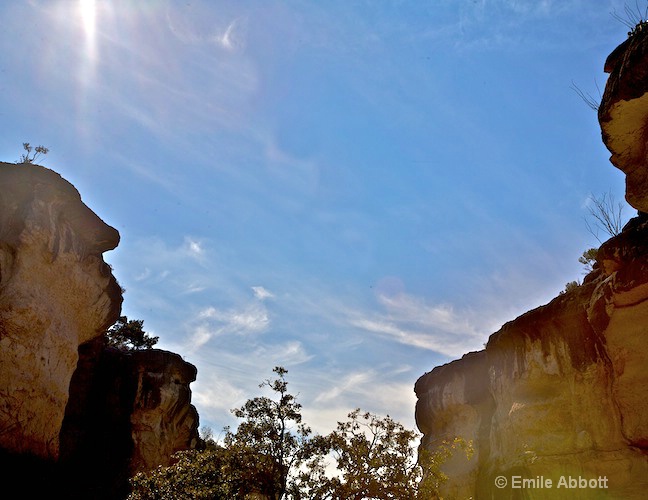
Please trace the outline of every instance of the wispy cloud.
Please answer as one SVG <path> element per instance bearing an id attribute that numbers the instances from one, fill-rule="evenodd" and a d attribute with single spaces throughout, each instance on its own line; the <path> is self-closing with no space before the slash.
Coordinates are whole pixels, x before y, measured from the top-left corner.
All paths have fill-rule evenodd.
<path id="1" fill-rule="evenodd" d="M 192 391 L 196 404 L 200 406 L 201 418 L 205 422 L 216 421 L 221 426 L 229 420 L 232 425 L 236 421 L 229 415 L 229 410 L 243 404 L 247 398 L 270 394 L 268 390 L 259 388 L 259 383 L 264 380 L 273 378 L 272 367 L 277 366 L 292 367 L 308 362 L 312 358 L 301 341 L 296 340 L 265 342 L 257 338 L 247 337 L 236 343 L 223 342 L 217 346 L 202 343 L 204 347 L 191 354 L 202 368 L 200 376 L 192 385 Z M 198 329 L 194 332 L 197 337 L 201 334 L 211 339 L 211 331 Z M 294 378 L 289 376 L 292 391 Z M 292 369 L 290 375 L 295 376 Z"/>
<path id="2" fill-rule="evenodd" d="M 478 328 L 474 322 L 469 319 L 467 311 L 457 312 L 453 306 L 446 304 L 430 304 L 423 299 L 403 292 L 393 296 L 378 294 L 378 302 L 383 308 L 382 312 L 369 313 L 361 311 L 351 311 L 348 318 L 351 325 L 360 329 L 377 334 L 400 343 L 441 353 L 448 356 L 459 356 L 469 350 L 473 350 L 480 347 L 487 333 Z"/>
<path id="3" fill-rule="evenodd" d="M 170 144 L 176 144 L 190 155 L 195 146 L 187 141 L 186 133 L 197 128 L 213 129 L 247 130 L 248 124 L 243 119 L 248 101 L 257 89 L 258 77 L 254 61 L 244 53 L 248 36 L 248 22 L 245 16 L 234 16 L 221 9 L 214 10 L 211 5 L 198 2 L 175 4 L 135 4 L 128 2 L 117 2 L 109 7 L 97 8 L 96 16 L 98 53 L 93 88 L 88 88 L 86 110 L 103 109 L 121 123 L 119 129 L 134 124 Z M 53 37 L 54 45 L 52 51 L 70 53 L 66 61 L 85 61 L 84 44 L 56 46 L 57 37 Z M 69 30 L 70 7 L 58 9 L 52 17 L 56 28 Z M 137 155 L 139 169 L 155 169 L 155 164 L 145 164 L 146 155 Z M 81 65 L 55 74 L 73 76 L 85 68 Z M 69 86 L 71 82 L 60 82 Z"/>
<path id="4" fill-rule="evenodd" d="M 208 371 L 201 374 L 200 378 L 192 385 L 192 396 L 195 404 L 199 405 L 201 410 L 207 414 L 213 413 L 217 414 L 226 413 L 235 406 L 237 402 L 244 398 L 245 394 L 244 386 L 236 384 L 235 379 L 226 376 L 216 371 Z"/>
<path id="5" fill-rule="evenodd" d="M 193 257 L 197 258 L 201 258 L 204 254 L 204 250 L 201 242 L 189 236 L 185 236 L 185 248 L 188 254 Z"/>
<path id="6" fill-rule="evenodd" d="M 253 286 L 252 289 L 256 298 L 260 300 L 264 300 L 269 298 L 273 298 L 275 296 L 269 291 L 261 286 Z"/>
<path id="7" fill-rule="evenodd" d="M 261 333 L 267 329 L 270 323 L 268 312 L 264 305 L 257 301 L 240 308 L 221 310 L 214 307 L 210 307 L 200 312 L 198 316 L 199 324 L 193 327 L 193 332 L 188 340 L 187 350 L 194 351 L 201 347 L 213 338 L 228 335 L 245 335 Z"/>
<path id="8" fill-rule="evenodd" d="M 553 30 L 553 26 L 547 23 L 543 25 L 542 29 L 538 29 L 538 24 L 548 19 L 554 19 L 566 13 L 581 12 L 583 18 L 588 15 L 588 9 L 584 8 L 581 0 L 566 0 L 562 1 L 546 0 L 531 1 L 525 0 L 474 0 L 469 2 L 444 2 L 444 6 L 438 6 L 439 11 L 445 10 L 448 14 L 444 23 L 431 22 L 417 30 L 410 31 L 407 36 L 416 39 L 423 39 L 462 51 L 479 50 L 487 50 L 497 47 L 501 48 L 508 47 L 514 50 L 525 50 L 530 47 L 537 48 L 538 44 L 550 45 L 555 44 L 555 40 L 564 35 L 564 31 L 543 32 L 543 29 Z M 524 44 L 520 43 L 519 26 L 535 24 L 534 29 L 524 30 Z M 530 44 L 528 37 L 538 36 L 538 32 L 543 34 Z M 552 23 L 558 27 L 560 23 Z"/>
<path id="9" fill-rule="evenodd" d="M 186 280 L 178 284 L 181 292 L 191 289 L 205 286 L 198 278 L 199 269 L 207 265 L 210 257 L 202 241 L 190 236 L 185 236 L 182 244 L 175 247 L 169 245 L 159 238 L 141 238 L 135 242 L 135 249 L 141 257 L 140 261 L 141 267 L 135 270 L 134 281 L 157 283 L 175 274 L 185 274 Z"/>
<path id="10" fill-rule="evenodd" d="M 203 285 L 197 284 L 192 284 L 190 283 L 182 293 L 187 294 L 191 294 L 198 293 L 204 291 L 207 287 Z"/>
<path id="11" fill-rule="evenodd" d="M 314 401 L 316 403 L 328 403 L 339 398 L 342 394 L 350 392 L 357 392 L 369 381 L 375 378 L 375 373 L 372 369 L 367 371 L 353 372 L 349 373 L 333 386 L 317 396 Z"/>
<path id="12" fill-rule="evenodd" d="M 301 196 L 315 193 L 319 183 L 319 168 L 317 162 L 313 159 L 292 154 L 284 150 L 273 136 L 264 131 L 260 131 L 255 134 L 255 139 L 262 150 L 262 159 L 267 168 L 267 172 L 274 177 L 283 190 L 287 190 L 290 194 L 289 198 L 294 198 L 295 193 Z"/>
<path id="13" fill-rule="evenodd" d="M 328 377 L 323 373 L 319 374 L 324 380 L 328 380 L 328 386 L 311 401 L 304 411 L 305 416 L 310 425 L 319 432 L 328 432 L 332 430 L 331 423 L 344 420 L 349 412 L 356 408 L 383 415 L 387 414 L 414 430 L 413 410 L 416 400 L 412 382 L 408 380 L 398 381 L 390 369 L 385 374 L 376 369 L 355 370 L 346 374 L 342 374 L 337 378 Z"/>
<path id="14" fill-rule="evenodd" d="M 141 272 L 134 277 L 135 281 L 142 281 L 147 279 L 151 274 L 151 270 L 147 267 L 145 267 Z"/>
<path id="15" fill-rule="evenodd" d="M 258 345 L 254 352 L 254 358 L 258 360 L 264 360 L 267 364 L 269 360 L 274 366 L 279 365 L 292 366 L 300 364 L 310 360 L 314 356 L 307 352 L 302 342 L 295 340 L 268 345 L 264 344 Z"/>
<path id="16" fill-rule="evenodd" d="M 221 35 L 216 35 L 215 40 L 224 48 L 230 51 L 241 51 L 245 48 L 247 32 L 247 20 L 244 18 L 237 18 L 230 22 L 227 27 Z"/>

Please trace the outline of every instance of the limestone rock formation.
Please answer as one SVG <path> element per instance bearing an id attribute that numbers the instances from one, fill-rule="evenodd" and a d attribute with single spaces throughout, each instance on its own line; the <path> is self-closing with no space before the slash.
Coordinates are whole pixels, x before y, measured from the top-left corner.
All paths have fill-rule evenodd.
<path id="1" fill-rule="evenodd" d="M 120 288 L 101 254 L 116 247 L 119 241 L 119 232 L 106 224 L 84 204 L 75 188 L 53 171 L 36 165 L 0 163 L 0 354 L 0 448 L 19 453 L 29 453 L 46 459 L 57 459 L 59 452 L 59 435 L 68 399 L 68 388 L 77 363 L 79 345 L 99 335 L 118 318 L 122 301 Z"/>
<path id="2" fill-rule="evenodd" d="M 599 111 L 603 140 L 612 154 L 611 162 L 626 173 L 626 199 L 640 212 L 618 235 L 605 242 L 599 250 L 594 271 L 587 276 L 583 284 L 508 323 L 490 337 L 485 349 L 434 369 L 417 380 L 415 389 L 418 399 L 416 409 L 417 425 L 424 435 L 421 447 L 433 451 L 444 441 L 459 436 L 472 441 L 476 453 L 470 461 L 456 456 L 444 468 L 450 477 L 442 492 L 446 498 L 644 498 L 648 487 L 648 232 L 648 198 L 647 122 L 648 118 L 648 30 L 633 35 L 609 56 L 605 69 L 611 73 Z M 562 478 L 587 481 L 587 488 L 558 487 Z M 515 477 L 532 481 L 526 489 L 511 487 Z"/>

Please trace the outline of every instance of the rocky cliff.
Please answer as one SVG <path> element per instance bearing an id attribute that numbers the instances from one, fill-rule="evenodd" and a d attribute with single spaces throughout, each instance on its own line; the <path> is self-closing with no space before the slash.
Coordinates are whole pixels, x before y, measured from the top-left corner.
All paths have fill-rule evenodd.
<path id="1" fill-rule="evenodd" d="M 644 22 L 643 28 L 620 45 L 609 55 L 605 63 L 605 71 L 610 74 L 598 112 L 599 122 L 601 126 L 603 141 L 612 154 L 610 158 L 611 163 L 626 174 L 626 199 L 633 206 L 643 212 L 648 212 L 648 172 L 646 154 L 646 147 L 648 136 L 644 121 L 648 115 L 648 25 Z"/>
<path id="2" fill-rule="evenodd" d="M 56 459 L 59 454 L 59 435 L 68 399 L 69 383 L 77 365 L 79 345 L 98 336 L 118 318 L 122 300 L 120 288 L 101 254 L 116 247 L 120 235 L 83 204 L 76 189 L 53 171 L 33 165 L 2 164 L 0 166 L 0 354 L 0 447 L 19 453 L 28 453 L 47 459 Z"/>
<path id="3" fill-rule="evenodd" d="M 172 452 L 197 445 L 198 414 L 192 405 L 189 384 L 196 378 L 196 369 L 175 354 L 157 350 L 126 352 L 106 348 L 102 333 L 119 317 L 122 300 L 121 289 L 103 258 L 103 252 L 115 248 L 119 241 L 119 232 L 106 224 L 82 202 L 76 189 L 55 172 L 37 165 L 0 163 L 0 465 L 6 478 L 19 484 L 22 492 L 48 496 L 56 492 L 70 498 L 119 498 L 124 492 L 127 478 L 135 472 L 168 463 Z"/>
<path id="4" fill-rule="evenodd" d="M 626 173 L 626 200 L 640 211 L 617 236 L 604 243 L 598 253 L 596 267 L 581 286 L 562 294 L 549 303 L 508 323 L 490 337 L 485 349 L 431 370 L 417 381 L 415 391 L 417 395 L 416 420 L 423 435 L 421 448 L 434 451 L 444 440 L 459 436 L 472 441 L 476 453 L 470 461 L 455 457 L 445 467 L 450 478 L 443 488 L 445 498 L 645 498 L 648 482 L 648 217 L 648 170 L 646 124 L 648 117 L 648 33 L 639 31 L 611 54 L 605 66 L 610 75 L 599 111 L 603 140 L 612 154 L 611 162 Z"/>
<path id="5" fill-rule="evenodd" d="M 160 465 L 169 465 L 175 451 L 199 447 L 198 414 L 191 402 L 190 383 L 196 379 L 196 368 L 176 354 L 156 349 L 126 352 L 106 347 L 103 340 L 99 338 L 79 347 L 80 359 L 70 385 L 70 397 L 61 431 L 61 477 L 73 476 L 85 497 L 89 494 L 95 499 L 123 498 L 128 493 L 127 480 L 137 472 L 151 470 Z"/>

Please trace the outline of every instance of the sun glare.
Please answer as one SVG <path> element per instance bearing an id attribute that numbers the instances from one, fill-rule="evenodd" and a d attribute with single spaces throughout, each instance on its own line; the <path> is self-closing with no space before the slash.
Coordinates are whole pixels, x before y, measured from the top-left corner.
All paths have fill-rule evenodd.
<path id="1" fill-rule="evenodd" d="M 93 38 L 95 33 L 96 17 L 96 0 L 80 0 L 80 12 L 84 30 L 88 38 Z"/>

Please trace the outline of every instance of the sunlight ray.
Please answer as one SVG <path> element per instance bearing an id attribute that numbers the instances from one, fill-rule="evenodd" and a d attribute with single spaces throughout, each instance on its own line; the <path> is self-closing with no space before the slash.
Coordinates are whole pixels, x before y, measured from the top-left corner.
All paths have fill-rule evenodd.
<path id="1" fill-rule="evenodd" d="M 80 5 L 79 5 L 83 28 L 85 32 L 87 39 L 93 40 L 95 36 L 96 26 L 96 10 L 97 12 L 96 0 L 80 0 Z"/>

